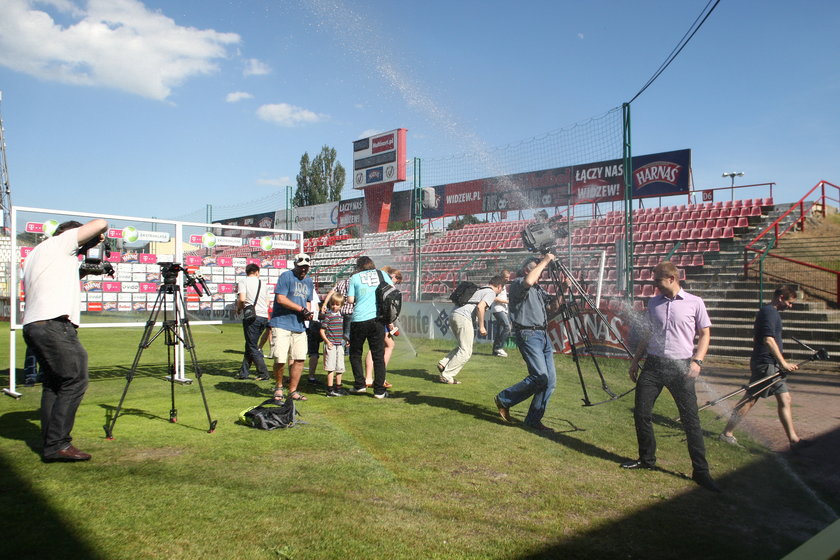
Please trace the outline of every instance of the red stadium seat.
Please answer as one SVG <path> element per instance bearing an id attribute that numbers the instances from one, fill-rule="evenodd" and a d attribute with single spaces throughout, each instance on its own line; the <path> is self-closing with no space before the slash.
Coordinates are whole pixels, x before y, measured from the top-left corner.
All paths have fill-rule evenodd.
<path id="1" fill-rule="evenodd" d="M 704 253 L 708 251 L 709 244 L 708 241 L 699 241 L 697 244 L 697 252 L 700 253 Z"/>
<path id="2" fill-rule="evenodd" d="M 654 285 L 650 284 L 646 284 L 642 286 L 642 294 L 641 292 L 642 297 L 648 297 L 646 298 L 652 297 L 656 295 L 656 289 Z"/>
<path id="3" fill-rule="evenodd" d="M 692 256 L 691 266 L 699 267 L 704 266 L 704 258 L 702 254 L 696 254 Z"/>
<path id="4" fill-rule="evenodd" d="M 723 228 L 722 237 L 726 239 L 729 239 L 734 238 L 734 232 L 733 228 L 729 227 L 725 227 L 727 228 Z"/>
<path id="5" fill-rule="evenodd" d="M 719 242 L 716 240 L 711 240 L 713 241 L 709 241 L 709 252 L 719 252 L 720 250 Z"/>

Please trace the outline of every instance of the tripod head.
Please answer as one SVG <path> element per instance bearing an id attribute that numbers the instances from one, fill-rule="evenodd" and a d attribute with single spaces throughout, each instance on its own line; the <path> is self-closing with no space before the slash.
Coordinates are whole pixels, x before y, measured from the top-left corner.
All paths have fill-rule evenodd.
<path id="1" fill-rule="evenodd" d="M 184 273 L 184 284 L 193 288 L 200 297 L 210 293 L 209 287 L 206 282 L 203 276 L 190 274 L 180 263 L 168 262 L 160 262 L 161 272 L 164 281 L 164 285 L 171 286 L 176 285 L 179 271 Z"/>

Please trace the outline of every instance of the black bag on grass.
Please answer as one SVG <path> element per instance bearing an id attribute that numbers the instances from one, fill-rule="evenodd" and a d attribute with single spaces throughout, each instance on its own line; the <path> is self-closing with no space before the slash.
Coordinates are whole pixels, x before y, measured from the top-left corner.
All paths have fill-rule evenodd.
<path id="1" fill-rule="evenodd" d="M 265 430 L 272 430 L 280 428 L 289 428 L 294 426 L 300 421 L 296 418 L 300 413 L 296 411 L 294 399 L 289 398 L 278 405 L 274 399 L 269 399 L 259 405 L 246 409 L 240 413 L 240 421 L 245 425 Z"/>

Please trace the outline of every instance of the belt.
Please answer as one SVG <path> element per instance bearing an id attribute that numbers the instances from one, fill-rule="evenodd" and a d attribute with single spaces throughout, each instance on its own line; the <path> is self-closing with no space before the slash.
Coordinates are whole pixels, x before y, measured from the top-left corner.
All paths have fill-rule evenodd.
<path id="1" fill-rule="evenodd" d="M 518 330 L 546 330 L 546 326 L 524 326 L 517 323 L 513 323 L 513 329 Z"/>
<path id="2" fill-rule="evenodd" d="M 56 317 L 51 319 L 34 321 L 23 326 L 32 325 L 43 325 L 53 321 L 57 322 L 61 322 L 70 323 L 69 317 L 65 316 Z"/>

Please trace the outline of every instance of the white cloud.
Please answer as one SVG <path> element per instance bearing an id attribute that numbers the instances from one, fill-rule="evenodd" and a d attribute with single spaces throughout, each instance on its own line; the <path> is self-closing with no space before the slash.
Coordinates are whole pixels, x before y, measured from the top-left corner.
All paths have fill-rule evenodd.
<path id="1" fill-rule="evenodd" d="M 370 137 L 379 134 L 384 131 L 377 129 L 368 129 L 363 131 L 358 135 L 357 139 L 369 138 Z"/>
<path id="2" fill-rule="evenodd" d="M 240 43 L 240 35 L 180 26 L 159 11 L 150 11 L 139 0 L 88 0 L 82 7 L 77 0 L 3 0 L 0 10 L 0 65 L 43 79 L 71 84 L 114 88 L 152 99 L 165 100 L 173 89 L 191 77 L 215 73 L 218 69 L 215 61 L 227 57 L 227 46 Z"/>
<path id="3" fill-rule="evenodd" d="M 243 72 L 243 76 L 260 75 L 265 75 L 270 73 L 271 71 L 270 67 L 266 64 L 256 59 L 246 59 L 246 66 Z"/>
<path id="4" fill-rule="evenodd" d="M 276 187 L 284 187 L 292 184 L 291 178 L 287 176 L 285 176 L 272 179 L 258 179 L 256 184 Z"/>
<path id="5" fill-rule="evenodd" d="M 327 118 L 326 115 L 318 114 L 312 111 L 285 103 L 267 104 L 258 108 L 257 114 L 260 119 L 287 127 L 292 127 L 301 124 L 311 124 L 321 122 Z"/>
<path id="6" fill-rule="evenodd" d="M 580 40 L 583 40 L 585 38 L 584 33 L 580 32 L 582 33 L 578 33 L 577 36 Z"/>
<path id="7" fill-rule="evenodd" d="M 253 95 L 249 93 L 245 92 L 238 91 L 227 94 L 226 99 L 225 97 L 226 102 L 231 103 L 235 103 L 245 99 L 252 99 Z"/>

